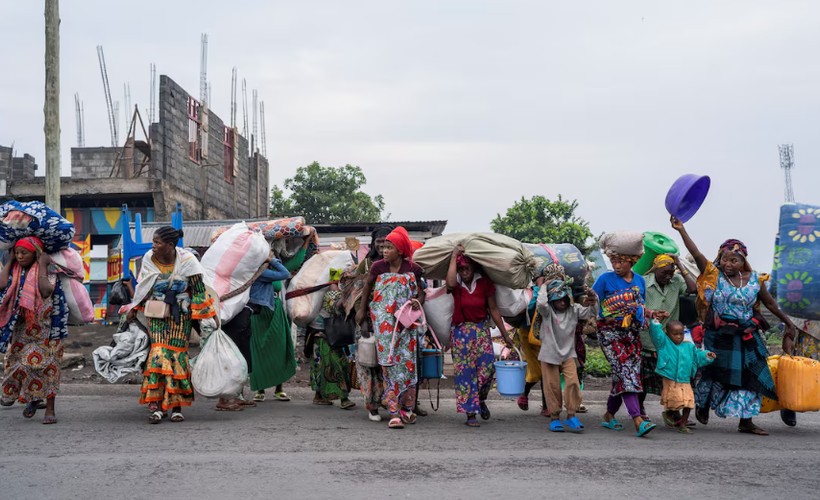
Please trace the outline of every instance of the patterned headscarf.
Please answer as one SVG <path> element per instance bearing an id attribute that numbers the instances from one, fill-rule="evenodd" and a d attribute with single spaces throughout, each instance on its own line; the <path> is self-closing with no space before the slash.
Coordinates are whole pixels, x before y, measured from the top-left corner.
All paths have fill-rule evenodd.
<path id="1" fill-rule="evenodd" d="M 548 300 L 551 302 L 561 300 L 569 295 L 569 288 L 568 284 L 565 280 L 555 279 L 548 283 L 546 289 L 548 296 Z"/>
<path id="2" fill-rule="evenodd" d="M 633 265 L 638 262 L 641 256 L 635 255 L 629 255 L 621 254 L 610 250 L 608 250 L 605 252 L 610 261 L 617 260 L 621 260 L 629 262 Z"/>
<path id="3" fill-rule="evenodd" d="M 386 236 L 386 240 L 391 242 L 405 259 L 411 260 L 414 252 L 409 235 L 405 228 L 401 226 L 398 226 Z"/>
<path id="4" fill-rule="evenodd" d="M 566 278 L 565 269 L 563 266 L 557 263 L 552 263 L 547 265 L 541 270 L 540 275 L 544 277 L 547 280 L 563 280 Z"/>
<path id="5" fill-rule="evenodd" d="M 655 257 L 651 270 L 655 270 L 671 265 L 675 265 L 675 259 L 670 255 L 666 254 L 662 254 Z"/>
<path id="6" fill-rule="evenodd" d="M 748 251 L 746 245 L 741 241 L 737 239 L 728 239 L 720 245 L 718 254 L 713 262 L 716 267 L 720 268 L 720 260 L 725 253 L 734 253 L 743 257 L 744 263 L 744 271 L 752 271 L 751 266 L 748 261 Z"/>

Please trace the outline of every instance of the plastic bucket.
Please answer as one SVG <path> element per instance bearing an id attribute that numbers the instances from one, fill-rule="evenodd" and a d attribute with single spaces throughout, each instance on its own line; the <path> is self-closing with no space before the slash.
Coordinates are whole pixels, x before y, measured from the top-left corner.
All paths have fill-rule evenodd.
<path id="1" fill-rule="evenodd" d="M 423 349 L 420 368 L 420 378 L 427 379 L 438 379 L 442 377 L 443 371 L 443 352 L 439 349 Z"/>
<path id="2" fill-rule="evenodd" d="M 682 222 L 687 222 L 698 210 L 706 198 L 710 187 L 711 181 L 709 176 L 702 176 L 695 174 L 685 174 L 679 178 L 673 183 L 668 192 L 665 201 L 665 207 L 670 214 L 676 217 Z"/>
<path id="3" fill-rule="evenodd" d="M 665 254 L 679 254 L 679 248 L 674 240 L 662 233 L 654 232 L 645 232 L 643 241 L 644 253 L 633 267 L 633 272 L 642 275 L 646 273 L 651 269 L 654 260 L 658 255 Z"/>
<path id="4" fill-rule="evenodd" d="M 497 388 L 500 395 L 506 397 L 517 397 L 523 394 L 525 389 L 525 378 L 527 362 L 523 361 L 502 360 L 494 363 L 496 372 Z"/>

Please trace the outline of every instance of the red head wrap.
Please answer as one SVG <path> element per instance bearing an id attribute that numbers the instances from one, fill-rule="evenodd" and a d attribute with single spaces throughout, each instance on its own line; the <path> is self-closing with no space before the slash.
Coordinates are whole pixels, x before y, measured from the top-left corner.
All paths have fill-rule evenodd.
<path id="1" fill-rule="evenodd" d="M 15 248 L 20 247 L 30 251 L 35 254 L 43 252 L 43 243 L 38 237 L 32 236 L 22 238 L 15 243 Z"/>
<path id="2" fill-rule="evenodd" d="M 398 225 L 391 233 L 387 235 L 386 240 L 393 244 L 404 258 L 411 260 L 414 250 L 408 233 L 404 227 Z"/>

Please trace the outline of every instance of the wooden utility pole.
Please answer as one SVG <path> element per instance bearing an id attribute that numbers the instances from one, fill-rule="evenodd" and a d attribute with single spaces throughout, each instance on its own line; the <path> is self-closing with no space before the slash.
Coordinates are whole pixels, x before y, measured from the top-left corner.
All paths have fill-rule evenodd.
<path id="1" fill-rule="evenodd" d="M 44 116 L 45 150 L 45 203 L 59 214 L 61 212 L 60 193 L 60 136 L 59 99 L 59 0 L 45 0 L 45 93 Z"/>

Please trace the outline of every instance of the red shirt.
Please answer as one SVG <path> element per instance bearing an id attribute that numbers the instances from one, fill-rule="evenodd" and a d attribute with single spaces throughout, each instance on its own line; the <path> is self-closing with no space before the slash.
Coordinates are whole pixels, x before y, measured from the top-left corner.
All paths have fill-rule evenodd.
<path id="1" fill-rule="evenodd" d="M 495 295 L 495 288 L 493 283 L 488 278 L 480 277 L 475 282 L 474 288 L 471 293 L 461 284 L 451 291 L 454 298 L 454 310 L 452 322 L 454 325 L 466 322 L 470 322 L 477 323 L 486 320 L 488 316 L 488 298 Z"/>

